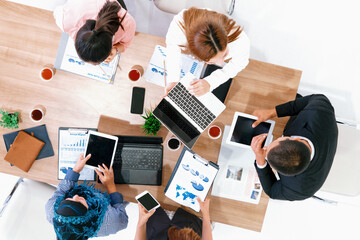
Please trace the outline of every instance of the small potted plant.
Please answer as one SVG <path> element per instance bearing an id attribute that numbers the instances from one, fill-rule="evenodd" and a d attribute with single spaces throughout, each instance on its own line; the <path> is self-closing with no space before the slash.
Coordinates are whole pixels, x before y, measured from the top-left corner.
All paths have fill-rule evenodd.
<path id="1" fill-rule="evenodd" d="M 154 116 L 151 110 L 145 110 L 145 116 L 141 116 L 145 119 L 144 125 L 141 127 L 145 130 L 142 132 L 145 132 L 147 136 L 148 135 L 152 134 L 152 135 L 156 136 L 156 135 L 159 130 L 161 126 L 161 124 L 159 120 Z"/>
<path id="2" fill-rule="evenodd" d="M 19 112 L 10 113 L 1 109 L 0 108 L 0 113 L 2 116 L 1 115 L 0 125 L 1 127 L 10 129 L 14 129 L 18 128 L 19 116 Z"/>

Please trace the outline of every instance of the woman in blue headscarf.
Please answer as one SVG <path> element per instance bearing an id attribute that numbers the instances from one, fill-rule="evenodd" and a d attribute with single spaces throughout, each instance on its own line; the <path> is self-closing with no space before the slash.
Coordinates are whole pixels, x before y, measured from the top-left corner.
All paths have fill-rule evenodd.
<path id="1" fill-rule="evenodd" d="M 117 232 L 127 227 L 128 221 L 128 217 L 125 210 L 126 205 L 121 194 L 117 192 L 114 181 L 114 177 L 112 168 L 108 169 L 105 165 L 99 167 L 102 172 L 95 170 L 98 175 L 101 182 L 106 188 L 107 192 L 102 192 L 98 189 L 94 188 L 94 184 L 90 185 L 86 183 L 78 184 L 77 182 L 81 172 L 90 156 L 90 154 L 85 158 L 81 155 L 73 169 L 68 171 L 64 180 L 60 182 L 53 196 L 48 201 L 46 205 L 46 210 L 47 220 L 53 225 L 58 239 L 63 240 L 83 240 L 97 236 L 106 236 Z"/>

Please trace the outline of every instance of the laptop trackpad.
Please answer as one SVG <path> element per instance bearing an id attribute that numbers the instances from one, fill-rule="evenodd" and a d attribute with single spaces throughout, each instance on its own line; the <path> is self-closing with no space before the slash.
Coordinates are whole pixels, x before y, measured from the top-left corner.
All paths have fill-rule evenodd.
<path id="1" fill-rule="evenodd" d="M 114 172 L 115 176 L 114 175 L 115 181 L 115 183 L 118 184 L 129 183 L 130 177 L 130 171 L 128 170 L 123 170 L 120 172 Z"/>
<path id="2" fill-rule="evenodd" d="M 134 170 L 122 170 L 121 173 L 115 173 L 115 183 L 120 184 L 132 184 L 151 185 L 159 185 L 158 178 L 158 171 L 153 171 L 149 170 L 143 171 L 145 170 L 138 170 L 132 169 Z M 161 180 L 160 183 L 161 185 Z"/>
<path id="3" fill-rule="evenodd" d="M 146 171 L 142 170 L 131 170 L 130 177 L 130 183 L 133 184 L 142 184 L 146 183 L 151 185 L 156 184 L 157 184 L 157 171 L 153 171 L 149 170 Z"/>

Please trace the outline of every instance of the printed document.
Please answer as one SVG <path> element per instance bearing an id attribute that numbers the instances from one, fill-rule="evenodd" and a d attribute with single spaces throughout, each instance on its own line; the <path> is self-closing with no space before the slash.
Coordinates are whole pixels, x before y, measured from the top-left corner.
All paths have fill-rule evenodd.
<path id="1" fill-rule="evenodd" d="M 164 87 L 164 60 L 166 60 L 166 48 L 157 44 L 152 56 L 149 64 L 144 75 L 144 77 L 147 81 L 155 84 Z M 204 62 L 201 62 L 188 55 L 181 54 L 181 59 L 180 80 L 184 77 L 186 73 L 191 72 L 197 79 L 199 79 L 204 67 Z"/>
<path id="2" fill-rule="evenodd" d="M 200 208 L 198 201 L 196 199 L 197 195 L 202 201 L 204 201 L 215 177 L 218 171 L 218 166 L 211 162 L 209 162 L 194 154 L 185 148 L 184 147 L 183 153 L 180 157 L 171 177 L 167 186 L 165 190 L 165 195 L 174 201 L 180 204 L 191 208 L 197 212 L 199 212 Z"/>
<path id="3" fill-rule="evenodd" d="M 116 57 L 109 63 L 102 63 L 98 65 L 94 65 L 87 63 L 80 59 L 76 51 L 75 47 L 74 42 L 66 33 L 62 33 L 60 42 L 54 66 L 58 69 L 66 71 L 97 80 L 107 83 L 113 83 L 119 60 L 120 55 L 116 55 Z"/>
<path id="4" fill-rule="evenodd" d="M 262 187 L 255 168 L 254 165 L 255 155 L 251 149 L 236 147 L 225 143 L 230 130 L 230 126 L 225 126 L 218 162 L 220 169 L 214 181 L 211 195 L 256 204 L 258 204 L 262 193 Z"/>
<path id="5" fill-rule="evenodd" d="M 74 167 L 80 155 L 85 153 L 85 151 L 87 144 L 87 140 L 88 136 L 87 131 L 74 131 L 67 129 L 60 130 L 59 131 L 59 148 L 58 175 L 58 179 L 64 179 L 66 174 L 68 170 Z M 80 173 L 79 180 L 84 180 L 95 181 L 95 173 L 93 169 L 88 168 L 84 168 Z"/>

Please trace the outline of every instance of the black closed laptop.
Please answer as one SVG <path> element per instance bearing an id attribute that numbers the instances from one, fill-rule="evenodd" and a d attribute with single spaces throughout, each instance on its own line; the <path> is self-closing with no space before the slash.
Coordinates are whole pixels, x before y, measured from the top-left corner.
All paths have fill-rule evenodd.
<path id="1" fill-rule="evenodd" d="M 128 136 L 118 136 L 118 144 L 113 164 L 115 184 L 127 184 L 150 185 L 162 185 L 162 170 L 163 154 L 162 137 L 150 137 Z"/>

